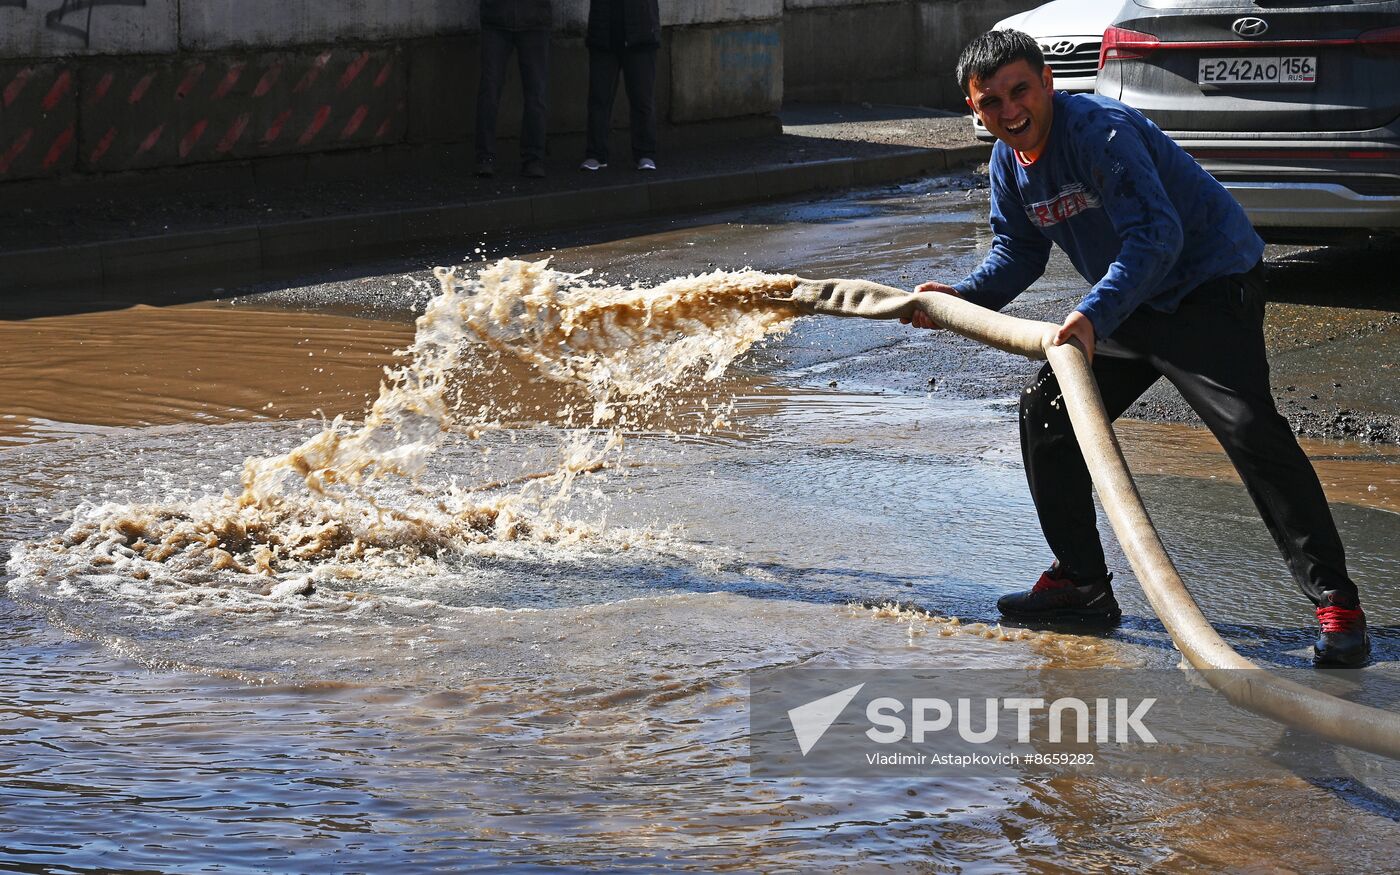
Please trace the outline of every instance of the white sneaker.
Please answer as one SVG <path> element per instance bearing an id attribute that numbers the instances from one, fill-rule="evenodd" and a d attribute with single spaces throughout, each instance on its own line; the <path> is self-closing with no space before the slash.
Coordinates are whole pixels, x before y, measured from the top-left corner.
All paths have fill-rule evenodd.
<path id="1" fill-rule="evenodd" d="M 590 157 L 584 160 L 580 166 L 580 170 L 585 171 L 597 171 L 606 168 L 608 165 Z"/>
<path id="2" fill-rule="evenodd" d="M 636 169 L 639 171 L 653 171 L 657 170 L 657 166 L 654 160 L 650 158 L 642 158 L 637 162 Z"/>

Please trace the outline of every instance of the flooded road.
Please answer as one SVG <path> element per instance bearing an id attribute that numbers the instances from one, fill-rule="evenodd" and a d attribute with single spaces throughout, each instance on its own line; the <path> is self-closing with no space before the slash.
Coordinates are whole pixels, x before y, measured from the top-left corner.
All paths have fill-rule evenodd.
<path id="1" fill-rule="evenodd" d="M 529 495 L 536 533 L 426 542 L 420 530 L 349 553 L 280 557 L 275 578 L 193 566 L 164 573 L 100 542 L 70 566 L 81 543 L 61 534 L 120 507 L 200 507 L 240 496 L 248 457 L 276 458 L 324 433 L 320 415 L 361 417 L 395 354 L 415 341 L 412 321 L 437 286 L 426 273 L 393 273 L 349 282 L 273 290 L 220 304 L 89 313 L 3 323 L 14 356 L 2 373 L 0 508 L 13 575 L 0 612 L 0 861 L 35 871 L 403 871 L 504 868 L 758 870 L 1138 871 L 1143 870 L 1385 871 L 1400 838 L 1397 768 L 1343 752 L 1349 776 L 1320 783 L 1266 765 L 1253 780 L 1095 776 L 839 780 L 750 778 L 747 767 L 747 672 L 779 666 L 914 668 L 1171 667 L 1178 661 L 1114 543 L 1108 546 L 1126 622 L 1106 637 L 996 627 L 995 598 L 1034 579 L 1047 561 L 1020 468 L 1013 395 L 1029 367 L 955 339 L 887 324 L 806 319 L 754 350 L 716 382 L 690 381 L 626 424 L 614 463 L 572 480 L 568 501 L 537 516 L 554 491 L 529 492 L 587 439 L 605 435 L 586 394 L 541 380 L 517 362 L 466 363 L 448 394 L 461 412 L 414 476 L 374 494 L 374 509 L 430 517 L 503 496 Z M 732 213 L 656 234 L 614 229 L 617 240 L 508 253 L 647 282 L 724 267 L 859 276 L 904 286 L 930 276 L 960 276 L 984 248 L 985 196 L 954 180 Z M 1206 613 L 1249 658 L 1280 667 L 1304 665 L 1314 626 L 1246 497 L 1208 438 L 1182 424 L 1127 423 L 1121 433 L 1154 521 Z M 1400 471 L 1393 446 L 1310 442 L 1375 628 L 1378 673 L 1391 674 L 1400 638 Z M 1076 295 L 1079 281 L 1059 259 L 1025 305 L 1050 310 Z M 887 602 L 928 612 L 871 609 Z"/>
<path id="2" fill-rule="evenodd" d="M 95 427 L 120 427 L 309 417 L 318 409 L 328 416 L 360 414 L 376 390 L 384 367 L 394 360 L 393 352 L 412 340 L 411 325 L 306 313 L 290 324 L 283 313 L 208 304 L 165 307 L 138 306 L 119 310 L 45 317 L 21 321 L 0 321 L 0 341 L 10 353 L 0 365 L 0 380 L 6 388 L 4 413 L 0 417 L 0 444 L 55 439 Z"/>

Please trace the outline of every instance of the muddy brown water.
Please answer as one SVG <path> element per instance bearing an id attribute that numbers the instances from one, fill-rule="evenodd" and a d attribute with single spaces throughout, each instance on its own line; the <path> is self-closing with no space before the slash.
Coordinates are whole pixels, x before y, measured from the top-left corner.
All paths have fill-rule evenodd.
<path id="1" fill-rule="evenodd" d="M 0 365 L 0 379 L 6 387 L 4 415 L 0 420 L 0 441 L 14 443 L 61 437 L 68 431 L 90 427 L 132 427 L 208 421 L 223 422 L 313 417 L 320 410 L 328 416 L 360 413 L 376 391 L 385 365 L 412 340 L 412 325 L 305 313 L 290 324 L 284 313 L 214 303 L 169 307 L 136 306 L 124 309 L 0 322 L 0 342 L 9 353 Z"/>
<path id="2" fill-rule="evenodd" d="M 713 382 L 690 381 L 627 425 L 617 464 L 578 479 L 552 539 L 482 538 L 434 554 L 341 558 L 296 569 L 312 590 L 245 587 L 193 566 L 168 579 L 125 575 L 102 563 L 12 581 L 0 612 L 0 861 L 37 870 L 405 871 L 478 868 L 809 870 L 816 867 L 974 871 L 1386 871 L 1399 838 L 1395 774 L 1366 761 L 1335 783 L 1314 782 L 1261 765 L 1256 779 L 1074 777 L 755 780 L 746 770 L 746 672 L 783 665 L 945 668 L 1170 667 L 1176 660 L 1112 543 L 1127 622 L 1108 636 L 997 628 L 994 598 L 1033 579 L 1045 560 L 1019 467 L 1014 414 L 1004 400 L 897 390 L 877 370 L 940 340 L 893 326 L 804 320 Z M 81 314 L 0 324 L 12 355 L 0 374 L 0 513 L 11 555 L 113 505 L 191 505 L 239 490 L 246 458 L 281 454 L 322 431 L 321 416 L 359 415 L 415 336 L 409 320 L 279 308 L 265 300 Z M 566 269 L 668 264 L 674 274 L 750 263 L 808 271 L 899 281 L 903 272 L 959 269 L 984 234 L 965 193 L 929 186 L 763 210 L 693 229 L 552 253 Z M 1183 426 L 1128 422 L 1119 430 L 1155 521 L 1210 617 L 1252 658 L 1282 666 L 1302 665 L 1311 626 L 1242 491 L 1207 436 Z M 499 428 L 450 428 L 420 476 L 385 493 L 393 508 L 505 493 L 557 468 L 588 395 L 540 380 L 519 362 L 499 361 L 451 390 L 466 411 L 499 401 Z M 1400 551 L 1395 450 L 1372 444 L 1309 443 L 1369 599 L 1382 655 L 1394 651 Z M 1032 294 L 1050 301 L 1074 288 L 1061 269 Z M 909 602 L 960 625 L 863 604 Z M 944 252 L 928 252 L 929 238 L 953 240 Z"/>

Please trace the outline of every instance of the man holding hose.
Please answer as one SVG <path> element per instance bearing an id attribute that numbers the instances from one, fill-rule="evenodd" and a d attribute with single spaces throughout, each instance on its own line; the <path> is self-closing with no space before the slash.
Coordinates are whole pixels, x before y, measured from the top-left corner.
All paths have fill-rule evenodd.
<path id="1" fill-rule="evenodd" d="M 1141 113 L 1107 97 L 1054 92 L 1053 75 L 1034 39 L 1017 31 L 991 31 L 972 40 L 959 59 L 957 73 L 969 106 L 997 139 L 990 162 L 992 249 L 978 268 L 955 286 L 924 282 L 916 291 L 950 293 L 999 311 L 1043 274 L 1052 244 L 1058 244 L 1092 289 L 1062 323 L 1054 342 L 1079 341 L 1088 355 L 1109 418 L 1116 419 L 1162 375 L 1169 379 L 1219 440 L 1238 472 L 1303 593 L 1314 603 L 1322 631 L 1313 651 L 1317 665 L 1361 665 L 1371 650 L 1356 587 L 1347 574 L 1342 544 L 1316 474 L 1272 399 L 1262 328 L 1265 284 L 1262 242 L 1231 195 Z M 1004 596 L 997 605 L 1005 616 L 1022 621 L 1116 620 L 1120 617 L 1096 524 L 1090 480 L 1053 373 L 1047 364 L 1021 396 L 1020 423 L 1024 466 L 1043 532 L 1056 559 L 1031 590 Z M 920 312 L 911 321 L 917 328 L 939 327 Z"/>

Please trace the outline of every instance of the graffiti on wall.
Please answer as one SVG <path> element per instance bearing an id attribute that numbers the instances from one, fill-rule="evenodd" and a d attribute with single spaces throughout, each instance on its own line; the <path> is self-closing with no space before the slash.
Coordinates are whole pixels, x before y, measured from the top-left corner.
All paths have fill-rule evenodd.
<path id="1" fill-rule="evenodd" d="M 45 14 L 45 26 L 51 30 L 81 38 L 85 47 L 91 47 L 92 30 L 94 11 L 99 8 L 113 6 L 125 6 L 146 7 L 146 0 L 62 0 L 61 6 Z"/>
<path id="2" fill-rule="evenodd" d="M 85 48 L 91 48 L 95 11 L 104 7 L 147 7 L 147 0 L 56 0 L 56 7 L 45 11 L 42 19 L 43 27 L 50 31 L 80 40 Z M 28 11 L 32 8 L 28 0 L 0 0 L 0 8 L 7 7 Z M 33 7 L 36 13 L 40 11 L 37 7 Z"/>

